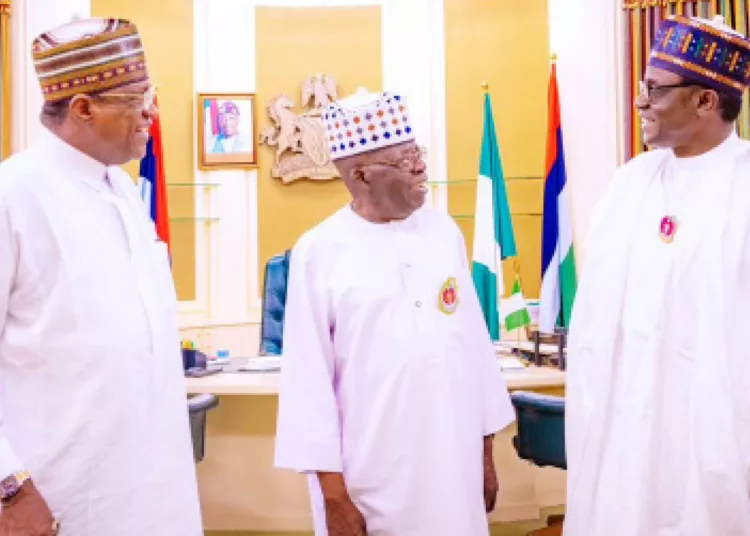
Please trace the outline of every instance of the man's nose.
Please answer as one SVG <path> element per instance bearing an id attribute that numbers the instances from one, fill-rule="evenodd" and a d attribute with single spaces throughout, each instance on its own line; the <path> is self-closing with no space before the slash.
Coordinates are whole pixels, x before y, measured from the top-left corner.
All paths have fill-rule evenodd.
<path id="1" fill-rule="evenodd" d="M 642 93 L 640 93 L 635 97 L 634 102 L 634 106 L 639 110 L 645 109 L 649 106 L 649 102 L 646 98 Z"/>
<path id="2" fill-rule="evenodd" d="M 159 116 L 159 112 L 158 108 L 155 104 L 151 106 L 143 109 L 143 113 L 144 117 L 151 119 L 152 121 L 154 120 Z"/>
<path id="3" fill-rule="evenodd" d="M 419 159 L 413 162 L 412 168 L 412 172 L 415 174 L 419 174 L 423 173 L 426 169 L 426 165 L 425 161 L 421 158 L 419 158 Z"/>

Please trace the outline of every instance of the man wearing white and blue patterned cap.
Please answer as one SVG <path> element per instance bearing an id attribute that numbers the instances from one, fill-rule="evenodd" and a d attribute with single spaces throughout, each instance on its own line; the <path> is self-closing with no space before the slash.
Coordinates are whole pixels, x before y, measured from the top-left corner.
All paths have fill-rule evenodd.
<path id="1" fill-rule="evenodd" d="M 492 460 L 492 436 L 513 421 L 513 412 L 473 286 L 462 236 L 451 217 L 424 207 L 427 190 L 426 166 L 415 140 L 405 99 L 396 95 L 361 93 L 330 106 L 324 115 L 331 157 L 352 195 L 351 203 L 305 234 L 293 249 L 287 298 L 276 452 L 276 466 L 308 473 L 317 536 L 389 535 L 486 536 L 488 532 L 487 512 L 493 508 L 498 485 Z"/>

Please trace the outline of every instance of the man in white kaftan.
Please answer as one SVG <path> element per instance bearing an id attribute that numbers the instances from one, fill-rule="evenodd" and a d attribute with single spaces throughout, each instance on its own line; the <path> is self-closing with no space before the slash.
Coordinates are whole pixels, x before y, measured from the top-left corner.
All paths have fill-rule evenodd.
<path id="1" fill-rule="evenodd" d="M 358 96 L 333 105 L 325 116 L 330 131 L 364 122 L 363 129 L 382 111 L 397 109 L 404 139 L 390 143 L 380 127 L 358 147 L 330 152 L 354 198 L 352 203 L 303 235 L 292 251 L 285 321 L 276 459 L 277 466 L 309 473 L 316 536 L 360 535 L 383 536 L 483 536 L 488 534 L 487 510 L 491 510 L 497 488 L 489 438 L 513 421 L 513 411 L 472 282 L 462 235 L 450 217 L 423 207 L 425 190 L 424 164 L 411 136 L 403 99 L 387 94 Z M 337 524 L 340 514 L 322 475 L 342 475 L 353 524 Z"/>
<path id="2" fill-rule="evenodd" d="M 202 532 L 176 320 L 176 300 L 166 245 L 159 240 L 131 179 L 115 165 L 143 156 L 148 138 L 145 133 L 155 111 L 145 67 L 130 69 L 128 82 L 75 90 L 75 96 L 45 92 L 44 135 L 34 146 L 0 164 L 0 474 L 3 499 L 0 521 L 0 535 L 123 536 L 199 536 Z M 141 62 L 142 48 L 130 45 L 139 41 L 135 27 L 126 21 L 84 20 L 40 37 L 34 52 L 44 89 L 44 67 L 57 61 L 57 44 L 64 46 L 68 73 L 96 73 L 97 64 L 110 66 L 119 60 Z M 78 54 L 87 60 L 76 72 Z"/>
<path id="3" fill-rule="evenodd" d="M 715 66 L 724 78 L 697 76 L 692 64 L 706 59 L 682 48 L 686 41 L 727 47 L 730 59 L 735 52 L 745 65 L 750 58 L 750 43 L 714 22 L 671 17 L 660 30 L 637 104 L 643 120 L 644 139 L 656 149 L 637 157 L 620 169 L 592 221 L 586 262 L 573 315 L 569 345 L 566 411 L 568 496 L 565 536 L 750 536 L 750 348 L 745 337 L 750 299 L 750 143 L 737 138 L 733 123 L 740 109 L 746 78 L 706 62 L 699 64 L 708 71 Z"/>

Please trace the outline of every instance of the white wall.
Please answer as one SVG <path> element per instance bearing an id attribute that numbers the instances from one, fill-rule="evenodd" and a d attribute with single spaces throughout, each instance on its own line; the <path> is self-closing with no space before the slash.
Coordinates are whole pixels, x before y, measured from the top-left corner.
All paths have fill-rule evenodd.
<path id="1" fill-rule="evenodd" d="M 31 56 L 31 43 L 37 35 L 69 21 L 75 17 L 89 17 L 91 9 L 90 0 L 13 0 L 11 18 L 12 40 L 12 70 L 13 74 L 12 103 L 12 151 L 17 152 L 27 147 L 38 135 L 41 129 L 39 114 L 43 101 Z"/>
<path id="2" fill-rule="evenodd" d="M 621 68 L 619 28 L 621 12 L 621 0 L 549 0 L 551 52 L 558 55 L 558 79 L 560 95 L 562 128 L 568 181 L 571 185 L 573 228 L 579 265 L 585 255 L 583 241 L 587 233 L 592 210 L 610 181 L 619 161 L 621 138 L 620 116 L 618 90 L 621 86 Z"/>

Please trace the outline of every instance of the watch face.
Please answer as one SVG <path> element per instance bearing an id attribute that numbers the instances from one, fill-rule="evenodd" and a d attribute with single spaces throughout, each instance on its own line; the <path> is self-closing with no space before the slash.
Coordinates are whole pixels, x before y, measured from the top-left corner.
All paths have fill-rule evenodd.
<path id="1" fill-rule="evenodd" d="M 15 475 L 11 475 L 0 482 L 0 497 L 5 498 L 11 497 L 17 493 L 20 488 L 19 482 Z"/>

